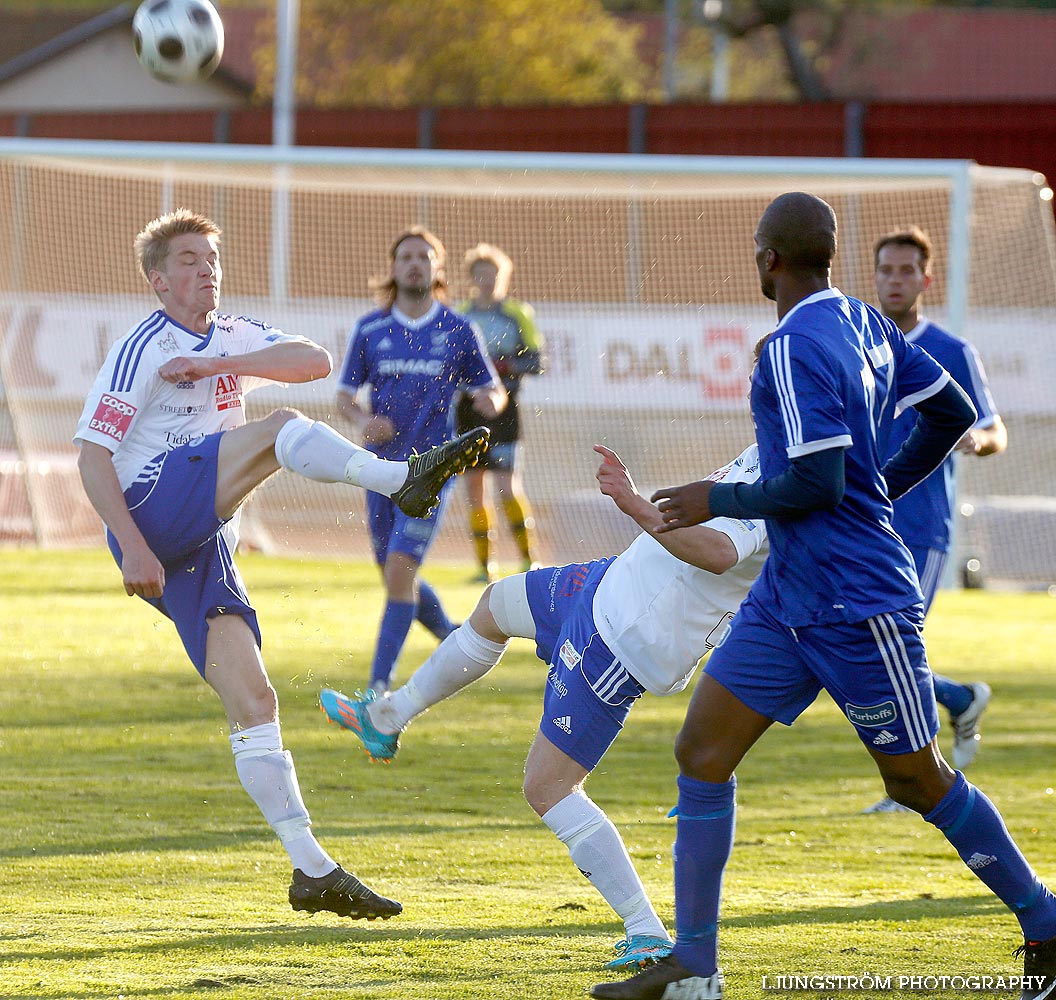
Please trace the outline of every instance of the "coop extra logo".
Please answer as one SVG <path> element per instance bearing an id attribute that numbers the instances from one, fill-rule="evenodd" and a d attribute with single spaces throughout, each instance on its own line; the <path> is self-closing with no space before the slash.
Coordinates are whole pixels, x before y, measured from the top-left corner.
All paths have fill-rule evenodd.
<path id="1" fill-rule="evenodd" d="M 122 441 L 137 411 L 136 407 L 108 393 L 104 393 L 101 398 L 96 410 L 89 423 L 91 429 L 105 435 L 118 442 Z"/>

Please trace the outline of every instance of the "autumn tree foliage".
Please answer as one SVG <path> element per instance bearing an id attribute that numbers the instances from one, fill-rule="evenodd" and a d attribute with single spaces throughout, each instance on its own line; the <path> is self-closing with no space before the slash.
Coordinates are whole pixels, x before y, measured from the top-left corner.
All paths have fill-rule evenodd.
<path id="1" fill-rule="evenodd" d="M 297 100 L 317 106 L 419 106 L 626 102 L 653 98 L 648 71 L 638 54 L 638 29 L 606 11 L 599 0 L 427 0 L 302 0 L 298 62 Z M 265 89 L 272 85 L 275 48 L 271 44 L 260 49 L 260 78 Z"/>

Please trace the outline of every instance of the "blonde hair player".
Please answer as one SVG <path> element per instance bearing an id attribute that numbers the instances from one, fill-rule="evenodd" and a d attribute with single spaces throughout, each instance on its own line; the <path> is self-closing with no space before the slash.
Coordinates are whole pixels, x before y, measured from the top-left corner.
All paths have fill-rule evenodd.
<path id="1" fill-rule="evenodd" d="M 257 617 L 235 563 L 239 507 L 256 486 L 282 468 L 314 481 L 358 485 L 416 509 L 436 503 L 442 484 L 477 456 L 462 445 L 447 445 L 413 463 L 384 461 L 289 407 L 247 423 L 243 406 L 245 392 L 259 381 L 303 383 L 324 378 L 332 371 L 329 352 L 306 338 L 287 334 L 259 320 L 219 312 L 222 275 L 219 226 L 207 217 L 181 208 L 153 220 L 134 238 L 136 261 L 161 306 L 113 344 L 88 396 L 74 436 L 80 450 L 78 465 L 85 491 L 105 525 L 108 544 L 121 570 L 126 594 L 141 597 L 172 620 L 194 666 L 219 697 L 230 725 L 230 745 L 239 779 L 287 851 L 294 868 L 288 899 L 296 910 L 327 911 L 354 918 L 387 918 L 401 912 L 401 905 L 372 891 L 330 857 L 313 835 L 290 752 L 283 747 L 276 694 L 262 661 Z"/>

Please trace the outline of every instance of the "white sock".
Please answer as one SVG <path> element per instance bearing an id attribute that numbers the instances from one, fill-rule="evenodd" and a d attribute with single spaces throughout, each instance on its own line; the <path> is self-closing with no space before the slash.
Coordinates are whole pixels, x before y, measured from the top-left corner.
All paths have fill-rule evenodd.
<path id="1" fill-rule="evenodd" d="M 647 895 L 643 884 L 630 859 L 619 833 L 605 813 L 580 789 L 564 798 L 542 816 L 542 820 L 567 847 L 573 862 L 624 921 L 627 935 L 644 934 L 670 939 Z"/>
<path id="2" fill-rule="evenodd" d="M 310 831 L 311 821 L 301 795 L 291 753 L 283 750 L 279 724 L 275 722 L 240 730 L 229 737 L 235 758 L 235 765 L 240 781 L 282 843 L 295 867 L 312 877 L 324 876 L 338 866 L 321 846 Z"/>
<path id="3" fill-rule="evenodd" d="M 309 420 L 303 417 L 295 417 L 284 424 L 277 435 L 274 448 L 277 459 L 284 468 L 314 481 L 329 483 L 344 482 L 386 495 L 396 492 L 407 479 L 407 463 L 387 461 L 351 442 L 325 423 Z"/>
<path id="4" fill-rule="evenodd" d="M 381 732 L 390 734 L 402 731 L 412 719 L 433 705 L 451 696 L 485 675 L 499 661 L 508 644 L 493 642 L 479 635 L 468 620 L 447 636 L 425 662 L 421 665 L 401 688 L 389 695 L 372 703 L 368 708 L 371 721 Z"/>

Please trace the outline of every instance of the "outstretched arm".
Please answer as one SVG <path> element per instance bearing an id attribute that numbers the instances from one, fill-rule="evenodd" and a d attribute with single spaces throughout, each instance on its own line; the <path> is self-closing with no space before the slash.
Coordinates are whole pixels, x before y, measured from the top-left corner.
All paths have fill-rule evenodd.
<path id="1" fill-rule="evenodd" d="M 663 524 L 657 531 L 663 532 L 698 524 L 714 516 L 726 516 L 751 519 L 800 517 L 813 511 L 831 509 L 842 500 L 845 490 L 844 450 L 838 446 L 795 458 L 783 473 L 770 479 L 749 483 L 718 483 L 707 480 L 657 491 L 652 498 L 661 513 Z"/>
<path id="2" fill-rule="evenodd" d="M 195 381 L 219 374 L 260 377 L 280 382 L 303 383 L 327 377 L 333 368 L 329 352 L 315 343 L 305 340 L 288 340 L 245 354 L 220 357 L 174 357 L 159 368 L 159 377 L 169 382 Z"/>
<path id="3" fill-rule="evenodd" d="M 634 519 L 642 529 L 652 535 L 677 558 L 689 564 L 720 575 L 738 562 L 737 551 L 731 539 L 724 533 L 703 525 L 675 533 L 661 533 L 663 524 L 662 515 L 655 506 L 640 495 L 628 470 L 615 452 L 601 445 L 595 445 L 593 450 L 603 457 L 596 476 L 602 493 L 610 497 L 621 511 Z"/>

